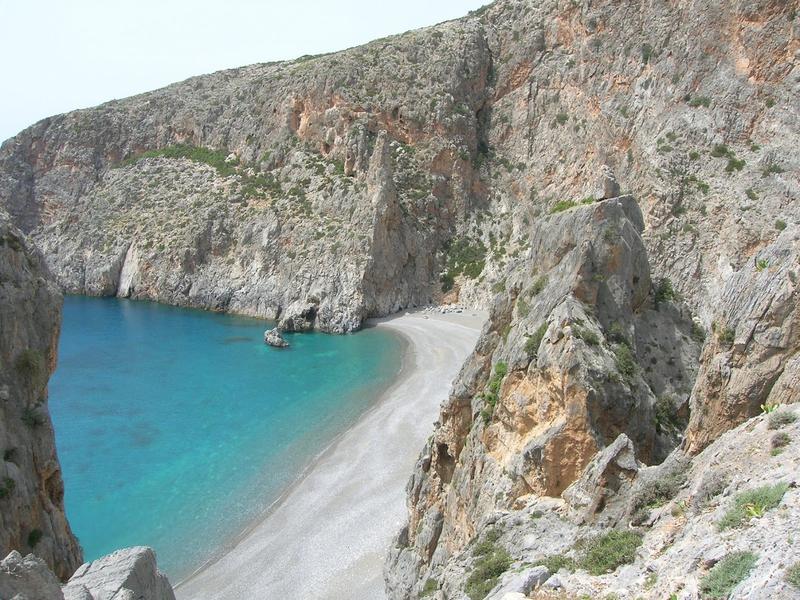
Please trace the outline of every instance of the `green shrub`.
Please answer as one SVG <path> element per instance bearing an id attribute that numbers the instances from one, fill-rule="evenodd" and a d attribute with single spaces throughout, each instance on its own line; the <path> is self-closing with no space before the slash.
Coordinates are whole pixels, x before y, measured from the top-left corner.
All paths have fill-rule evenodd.
<path id="1" fill-rule="evenodd" d="M 210 165 L 215 168 L 222 177 L 234 174 L 237 161 L 229 163 L 225 160 L 230 153 L 226 150 L 214 150 L 209 148 L 183 144 L 178 144 L 161 149 L 148 151 L 124 160 L 116 166 L 121 167 L 129 166 L 145 158 L 155 158 L 159 157 L 173 159 L 183 158 Z"/>
<path id="2" fill-rule="evenodd" d="M 730 157 L 726 166 L 725 171 L 731 173 L 734 171 L 741 171 L 746 163 L 744 159 L 738 159 L 734 157 Z"/>
<path id="3" fill-rule="evenodd" d="M 789 410 L 783 410 L 770 413 L 768 428 L 774 430 L 792 424 L 797 420 L 797 415 Z"/>
<path id="4" fill-rule="evenodd" d="M 733 589 L 746 578 L 757 562 L 758 556 L 750 552 L 735 552 L 728 555 L 715 565 L 701 581 L 700 587 L 706 598 L 723 599 L 728 598 Z"/>
<path id="5" fill-rule="evenodd" d="M 656 284 L 654 288 L 654 299 L 656 307 L 662 302 L 672 301 L 676 299 L 677 295 L 669 278 L 661 278 Z"/>
<path id="6" fill-rule="evenodd" d="M 496 585 L 500 576 L 507 571 L 512 562 L 511 557 L 505 549 L 495 547 L 492 551 L 481 557 L 475 562 L 473 569 L 466 582 L 465 591 L 470 600 L 482 600 Z"/>
<path id="7" fill-rule="evenodd" d="M 706 332 L 704 328 L 700 325 L 698 323 L 692 322 L 690 334 L 693 340 L 699 343 L 704 343 L 706 336 Z"/>
<path id="8" fill-rule="evenodd" d="M 29 548 L 34 548 L 39 542 L 43 536 L 42 530 L 36 529 L 32 529 L 29 533 L 27 537 L 27 544 Z"/>
<path id="9" fill-rule="evenodd" d="M 730 150 L 726 145 L 722 144 L 715 144 L 710 153 L 711 156 L 716 158 L 727 157 L 731 156 L 732 154 Z"/>
<path id="10" fill-rule="evenodd" d="M 778 432 L 774 434 L 771 440 L 771 446 L 773 451 L 777 449 L 781 449 L 787 446 L 791 443 L 791 437 L 785 432 Z"/>
<path id="11" fill-rule="evenodd" d="M 778 506 L 788 488 L 788 484 L 782 483 L 767 485 L 738 494 L 734 499 L 733 505 L 718 523 L 718 529 L 724 530 L 744 525 L 750 518 L 760 518 L 765 512 Z"/>
<path id="12" fill-rule="evenodd" d="M 529 296 L 533 297 L 537 295 L 546 287 L 548 279 L 546 275 L 541 275 L 535 279 L 533 283 L 528 291 Z"/>
<path id="13" fill-rule="evenodd" d="M 534 566 L 545 566 L 550 573 L 553 574 L 557 573 L 560 569 L 565 569 L 571 572 L 575 570 L 577 561 L 562 554 L 556 554 L 554 555 L 550 555 L 534 563 Z"/>
<path id="14" fill-rule="evenodd" d="M 39 411 L 37 407 L 28 406 L 23 411 L 21 418 L 25 425 L 32 429 L 40 426 L 45 423 L 45 418 Z"/>
<path id="15" fill-rule="evenodd" d="M 19 375 L 30 381 L 36 382 L 45 372 L 45 361 L 43 355 L 39 351 L 31 349 L 25 349 L 17 358 L 15 364 L 16 369 Z"/>
<path id="16" fill-rule="evenodd" d="M 554 214 L 562 212 L 572 208 L 578 205 L 578 203 L 572 200 L 562 200 L 557 202 L 551 209 L 550 213 Z"/>
<path id="17" fill-rule="evenodd" d="M 758 199 L 758 196 L 755 191 L 751 188 L 746 188 L 745 193 L 748 198 L 749 199 L 754 201 Z"/>
<path id="18" fill-rule="evenodd" d="M 567 114 L 563 112 L 559 112 L 556 116 L 555 120 L 559 125 L 563 125 L 567 122 L 568 118 L 569 118 Z"/>
<path id="19" fill-rule="evenodd" d="M 487 423 L 490 419 L 496 405 L 501 384 L 503 379 L 507 373 L 507 364 L 501 361 L 495 365 L 493 374 L 487 384 L 486 389 L 483 393 L 482 396 L 485 403 L 485 407 L 482 412 L 484 419 Z"/>
<path id="20" fill-rule="evenodd" d="M 613 530 L 607 533 L 594 537 L 582 544 L 582 555 L 577 565 L 593 575 L 600 575 L 612 572 L 621 565 L 632 563 L 635 559 L 636 551 L 642 543 L 642 535 L 635 532 L 624 530 Z"/>
<path id="21" fill-rule="evenodd" d="M 573 325 L 573 330 L 578 338 L 584 341 L 587 345 L 594 346 L 599 345 L 600 341 L 599 336 L 592 330 L 581 327 L 578 325 Z"/>
<path id="22" fill-rule="evenodd" d="M 13 447 L 8 447 L 10 448 L 5 449 L 3 453 L 3 460 L 6 462 L 12 462 L 15 457 L 17 452 L 17 448 Z"/>
<path id="23" fill-rule="evenodd" d="M 762 177 L 765 178 L 772 174 L 779 174 L 784 172 L 784 169 L 778 165 L 774 163 L 769 163 L 762 171 Z"/>
<path id="24" fill-rule="evenodd" d="M 655 415 L 656 429 L 660 432 L 665 429 L 672 428 L 679 430 L 683 429 L 686 424 L 679 417 L 673 400 L 668 396 L 664 395 L 659 397 L 656 401 L 655 406 Z"/>
<path id="25" fill-rule="evenodd" d="M 451 289 L 456 276 L 463 275 L 471 279 L 476 279 L 481 273 L 485 266 L 486 247 L 480 240 L 472 241 L 466 238 L 459 238 L 446 246 L 446 273 L 441 277 L 442 291 L 446 292 Z"/>
<path id="26" fill-rule="evenodd" d="M 547 329 L 547 323 L 543 321 L 534 333 L 529 335 L 524 347 L 525 352 L 530 359 L 534 358 L 537 354 L 542 341 Z"/>
<path id="27" fill-rule="evenodd" d="M 475 545 L 472 552 L 474 556 L 482 556 L 493 553 L 496 548 L 496 543 L 502 533 L 497 529 L 490 529 L 484 536 L 483 540 Z"/>
<path id="28" fill-rule="evenodd" d="M 439 589 L 439 585 L 436 579 L 429 578 L 426 582 L 422 590 L 422 597 L 430 596 Z"/>
<path id="29" fill-rule="evenodd" d="M 654 54 L 652 46 L 648 43 L 644 43 L 641 47 L 641 54 L 642 62 L 646 64 L 650 61 Z"/>
<path id="30" fill-rule="evenodd" d="M 696 108 L 702 106 L 708 108 L 710 105 L 710 98 L 703 96 L 692 97 L 689 101 L 689 106 Z"/>
<path id="31" fill-rule="evenodd" d="M 524 299 L 520 298 L 517 302 L 517 311 L 520 317 L 524 318 L 527 317 L 530 311 L 530 306 Z"/>
<path id="32" fill-rule="evenodd" d="M 735 340 L 735 336 L 736 334 L 735 329 L 728 327 L 723 327 L 718 333 L 717 337 L 720 344 L 730 346 Z"/>
<path id="33" fill-rule="evenodd" d="M 633 524 L 638 525 L 644 522 L 649 516 L 651 510 L 662 506 L 675 497 L 686 480 L 685 468 L 677 468 L 667 472 L 658 478 L 650 480 L 643 484 L 635 493 L 633 501 Z"/>
<path id="34" fill-rule="evenodd" d="M 615 361 L 617 369 L 623 376 L 626 380 L 631 381 L 636 372 L 636 362 L 632 352 L 628 345 L 624 344 L 617 344 L 614 348 Z"/>
<path id="35" fill-rule="evenodd" d="M 690 160 L 694 161 L 699 159 L 701 157 L 700 156 L 699 152 L 695 151 L 690 151 L 688 155 Z"/>
<path id="36" fill-rule="evenodd" d="M 16 484 L 15 480 L 9 477 L 4 477 L 0 486 L 0 499 L 4 499 L 10 497 L 13 492 L 15 488 Z"/>
<path id="37" fill-rule="evenodd" d="M 785 229 L 787 225 L 785 221 L 779 219 L 775 221 L 775 225 L 774 226 L 776 230 L 781 231 L 785 230 Z"/>
<path id="38" fill-rule="evenodd" d="M 768 268 L 769 264 L 768 260 L 764 259 L 757 259 L 756 262 L 756 269 L 759 273 L 760 272 Z"/>
<path id="39" fill-rule="evenodd" d="M 797 562 L 788 569 L 785 578 L 788 583 L 798 589 L 800 589 L 800 562 Z"/>

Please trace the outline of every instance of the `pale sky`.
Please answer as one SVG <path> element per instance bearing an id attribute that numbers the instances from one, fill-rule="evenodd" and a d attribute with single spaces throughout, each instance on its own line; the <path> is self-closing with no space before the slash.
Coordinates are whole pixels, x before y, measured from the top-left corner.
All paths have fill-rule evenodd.
<path id="1" fill-rule="evenodd" d="M 44 117 L 154 89 L 185 78 L 222 69 L 343 49 L 378 38 L 465 15 L 491 0 L 399 0 L 393 3 L 379 0 L 125 0 L 0 0 L 0 142 Z"/>

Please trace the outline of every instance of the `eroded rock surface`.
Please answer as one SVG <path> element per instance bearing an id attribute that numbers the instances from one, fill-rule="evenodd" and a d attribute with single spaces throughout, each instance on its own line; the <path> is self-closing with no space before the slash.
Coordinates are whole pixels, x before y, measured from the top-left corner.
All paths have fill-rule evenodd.
<path id="1" fill-rule="evenodd" d="M 39 253 L 16 227 L 12 225 L 8 216 L 0 210 L 0 454 L 0 556 L 14 550 L 24 553 L 34 552 L 62 579 L 67 579 L 82 561 L 82 552 L 68 525 L 64 511 L 64 486 L 56 454 L 53 430 L 47 406 L 48 394 L 47 383 L 56 363 L 57 345 L 61 320 L 62 294 L 50 277 Z"/>

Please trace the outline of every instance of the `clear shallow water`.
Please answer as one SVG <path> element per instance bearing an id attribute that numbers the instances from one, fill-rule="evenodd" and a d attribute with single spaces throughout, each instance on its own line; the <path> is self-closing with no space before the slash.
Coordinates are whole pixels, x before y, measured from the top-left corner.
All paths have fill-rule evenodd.
<path id="1" fill-rule="evenodd" d="M 288 335 L 292 348 L 278 351 L 263 344 L 264 321 L 126 300 L 66 297 L 57 371 L 50 383 L 50 405 L 66 489 L 67 515 L 89 561 L 123 546 L 150 545 L 157 550 L 160 566 L 176 581 L 191 573 L 267 508 L 315 456 L 369 407 L 399 372 L 403 341 L 385 330 L 369 329 L 348 337 L 319 334 Z"/>

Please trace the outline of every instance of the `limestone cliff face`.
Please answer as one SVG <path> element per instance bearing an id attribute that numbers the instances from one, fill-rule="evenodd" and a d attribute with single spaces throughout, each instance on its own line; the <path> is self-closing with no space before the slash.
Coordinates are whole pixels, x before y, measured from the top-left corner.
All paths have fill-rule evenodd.
<path id="1" fill-rule="evenodd" d="M 37 553 L 61 579 L 67 579 L 82 561 L 82 552 L 68 525 L 64 512 L 64 488 L 55 448 L 53 431 L 47 406 L 47 382 L 54 368 L 61 317 L 62 295 L 50 278 L 39 254 L 10 221 L 8 215 L 0 211 L 0 343 L 0 494 L 0 555 L 5 556 L 11 549 Z"/>
<path id="2" fill-rule="evenodd" d="M 715 318 L 725 281 L 777 237 L 776 221 L 790 223 L 798 219 L 797 140 L 797 2 L 765 0 L 669 3 L 613 2 L 575 3 L 502 0 L 467 17 L 330 55 L 246 67 L 199 77 L 150 93 L 46 119 L 7 141 L 0 151 L 0 202 L 35 240 L 62 286 L 70 291 L 135 297 L 283 319 L 283 326 L 348 332 L 365 318 L 438 297 L 442 270 L 466 304 L 487 307 L 509 256 L 525 248 L 525 223 L 538 219 L 558 201 L 582 199 L 595 193 L 595 174 L 607 165 L 641 204 L 645 222 L 643 237 L 655 275 L 669 278 L 707 328 Z M 464 271 L 454 250 L 467 247 L 480 254 Z M 195 152 L 175 151 L 178 144 L 195 146 Z"/>
<path id="3" fill-rule="evenodd" d="M 661 462 L 678 440 L 670 436 L 664 414 L 675 420 L 692 387 L 700 344 L 691 338 L 692 323 L 687 312 L 664 300 L 658 304 L 642 239 L 642 214 L 633 198 L 624 196 L 576 207 L 540 220 L 530 228 L 531 249 L 510 262 L 503 290 L 497 289 L 491 316 L 475 349 L 455 383 L 453 393 L 442 409 L 440 419 L 408 485 L 409 524 L 400 534 L 387 563 L 387 584 L 392 598 L 417 597 L 423 585 L 467 545 L 496 511 L 518 508 L 534 497 L 557 497 L 578 478 L 595 455 L 622 434 L 627 434 L 640 460 Z"/>

